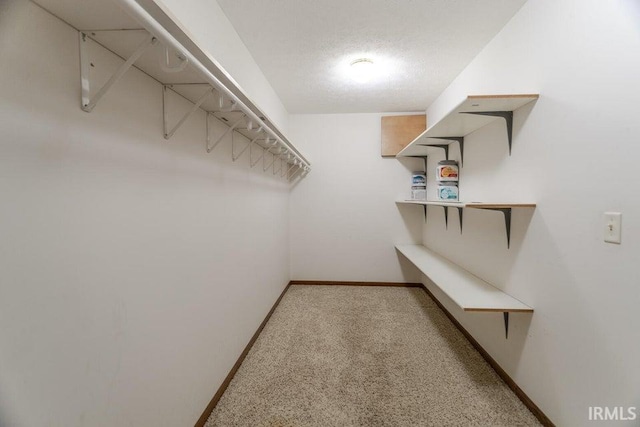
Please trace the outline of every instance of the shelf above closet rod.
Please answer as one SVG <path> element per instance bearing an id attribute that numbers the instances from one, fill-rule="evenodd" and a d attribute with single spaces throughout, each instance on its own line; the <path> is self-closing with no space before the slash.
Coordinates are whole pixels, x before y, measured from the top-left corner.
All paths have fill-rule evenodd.
<path id="1" fill-rule="evenodd" d="M 246 113 L 247 117 L 256 123 L 263 124 L 270 133 L 272 137 L 282 142 L 284 146 L 295 154 L 303 161 L 306 166 L 310 166 L 308 160 L 286 138 L 259 108 L 248 98 L 229 74 L 189 36 L 187 31 L 180 25 L 178 20 L 159 4 L 152 0 L 113 0 L 118 4 L 153 35 L 159 38 L 160 42 L 169 46 L 184 55 L 192 66 L 198 70 L 212 86 L 221 90 L 228 99 L 235 101 L 239 109 Z"/>
<path id="2" fill-rule="evenodd" d="M 249 98 L 227 72 L 202 48 L 190 37 L 188 32 L 164 6 L 152 0 L 69 0 L 62 2 L 58 0 L 33 0 L 39 5 L 80 32 L 82 64 L 82 109 L 90 111 L 111 86 L 132 66 L 164 85 L 172 85 L 175 92 L 195 103 L 190 94 L 189 85 L 208 85 L 214 88 L 219 98 L 227 103 L 221 113 L 237 111 L 246 115 L 248 127 L 261 128 L 268 138 L 275 140 L 296 158 L 305 169 L 309 169 L 310 163 L 265 114 Z M 87 59 L 86 43 L 90 39 L 121 58 L 124 62 L 100 89 L 91 97 L 89 73 L 93 71 L 93 62 Z M 250 138 L 255 138 L 240 130 L 242 134 Z M 229 117 L 217 117 L 229 122 Z M 205 111 L 212 110 L 203 105 Z"/>

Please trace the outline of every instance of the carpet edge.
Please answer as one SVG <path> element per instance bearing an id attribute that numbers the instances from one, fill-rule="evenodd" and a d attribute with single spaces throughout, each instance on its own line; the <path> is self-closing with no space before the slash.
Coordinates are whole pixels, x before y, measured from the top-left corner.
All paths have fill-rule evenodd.
<path id="1" fill-rule="evenodd" d="M 292 280 L 289 285 L 311 285 L 334 286 L 379 286 L 402 287 L 423 287 L 422 283 L 402 282 L 377 282 L 355 281 L 328 281 L 306 280 Z"/>
<path id="2" fill-rule="evenodd" d="M 260 334 L 264 328 L 292 283 L 293 282 L 289 281 L 260 325 L 229 372 L 198 420 L 193 427 L 204 427 L 215 407 L 227 388 Z"/>
<path id="3" fill-rule="evenodd" d="M 444 313 L 454 325 L 480 354 L 496 373 L 506 384 L 544 427 L 555 427 L 555 425 L 533 401 L 528 396 L 507 373 L 473 337 L 462 325 L 432 293 L 422 282 L 419 287 L 429 296 Z"/>

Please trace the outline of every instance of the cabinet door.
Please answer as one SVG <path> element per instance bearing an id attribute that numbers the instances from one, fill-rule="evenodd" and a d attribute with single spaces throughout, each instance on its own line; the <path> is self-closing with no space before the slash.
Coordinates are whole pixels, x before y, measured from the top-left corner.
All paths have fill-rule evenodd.
<path id="1" fill-rule="evenodd" d="M 420 134 L 426 130 L 426 115 L 401 115 L 399 116 L 383 116 L 381 119 L 381 153 L 382 157 L 393 157 Z"/>

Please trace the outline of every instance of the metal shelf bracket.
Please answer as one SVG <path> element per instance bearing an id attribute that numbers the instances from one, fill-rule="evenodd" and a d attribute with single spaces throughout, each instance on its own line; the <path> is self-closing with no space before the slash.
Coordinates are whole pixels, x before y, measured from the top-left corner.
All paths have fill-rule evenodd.
<path id="1" fill-rule="evenodd" d="M 232 138 L 232 161 L 234 162 L 240 158 L 247 150 L 247 149 L 257 141 L 260 136 L 261 135 L 258 135 L 252 140 L 236 155 L 234 151 L 235 147 L 234 146 L 235 141 Z"/>
<path id="2" fill-rule="evenodd" d="M 291 166 L 287 169 L 286 173 L 287 179 L 291 179 L 291 177 L 290 173 L 293 168 L 297 167 L 297 165 L 295 164 L 291 164 Z"/>
<path id="3" fill-rule="evenodd" d="M 458 142 L 460 153 L 460 165 L 463 166 L 464 150 L 464 137 L 430 137 L 428 138 L 434 139 L 447 140 L 454 141 Z M 448 149 L 445 151 L 447 159 L 448 161 Z"/>
<path id="4" fill-rule="evenodd" d="M 423 159 L 424 166 L 424 170 L 426 174 L 427 168 L 427 164 L 428 156 L 405 156 L 408 157 L 415 158 L 419 158 Z"/>
<path id="5" fill-rule="evenodd" d="M 418 143 L 420 144 L 415 144 L 417 145 L 431 147 L 440 148 L 444 150 L 445 152 L 445 156 L 446 160 L 449 160 L 449 144 L 432 144 Z M 442 139 L 444 138 L 439 138 Z"/>
<path id="6" fill-rule="evenodd" d="M 264 148 L 260 147 L 258 147 L 262 149 L 262 152 L 260 156 L 254 161 L 253 158 L 253 144 L 250 148 L 250 165 L 252 169 L 262 158 L 263 160 L 266 151 Z"/>
<path id="7" fill-rule="evenodd" d="M 445 224 L 445 228 L 448 229 L 448 206 L 442 206 L 444 210 Z"/>
<path id="8" fill-rule="evenodd" d="M 466 114 L 487 116 L 500 117 L 504 119 L 506 123 L 509 151 L 509 155 L 511 155 L 512 143 L 513 119 L 513 111 L 489 111 L 485 112 L 462 112 L 459 114 Z"/>
<path id="9" fill-rule="evenodd" d="M 273 166 L 273 172 L 272 170 L 273 175 L 276 175 L 281 171 L 282 167 L 282 159 L 279 155 L 279 167 L 276 171 L 275 164 Z"/>
<path id="10" fill-rule="evenodd" d="M 273 153 L 271 153 L 273 157 L 272 158 L 271 162 L 266 166 L 265 165 L 266 161 L 266 157 L 267 156 L 263 157 L 263 172 L 266 172 L 275 162 L 278 156 L 277 154 Z M 266 152 L 269 152 L 270 154 L 270 149 Z"/>
<path id="11" fill-rule="evenodd" d="M 212 138 L 211 132 L 209 124 L 209 119 L 210 113 L 207 113 L 206 121 L 207 127 L 207 133 L 206 150 L 208 154 L 223 140 L 225 136 L 234 131 L 237 126 L 244 121 L 245 116 L 243 113 L 241 118 L 236 121 L 223 132 L 211 146 L 210 142 Z"/>
<path id="12" fill-rule="evenodd" d="M 288 175 L 290 169 L 290 165 L 294 165 L 291 163 L 290 163 L 286 160 L 285 159 L 284 166 L 285 167 L 282 167 L 281 177 L 289 176 Z"/>
<path id="13" fill-rule="evenodd" d="M 86 112 L 91 112 L 98 102 L 107 92 L 131 67 L 140 56 L 145 52 L 147 48 L 157 43 L 157 39 L 149 34 L 142 43 L 138 46 L 134 52 L 114 73 L 100 89 L 91 97 L 90 67 L 92 66 L 89 56 L 87 34 L 81 31 L 79 33 L 79 49 L 80 63 L 81 85 L 81 109 Z"/>
<path id="14" fill-rule="evenodd" d="M 453 207 L 457 209 L 459 218 L 460 233 L 462 234 L 463 216 L 463 207 L 453 206 Z M 445 226 L 447 230 L 448 228 L 448 210 L 450 206 L 443 205 L 445 220 Z M 426 204 L 425 207 L 426 209 Z M 425 219 L 426 221 L 426 216 Z"/>
<path id="15" fill-rule="evenodd" d="M 175 133 L 190 116 L 197 111 L 207 98 L 207 97 L 211 95 L 214 89 L 213 87 L 209 87 L 185 115 L 177 122 L 173 128 L 169 129 L 169 123 L 168 100 L 167 95 L 171 85 L 163 85 L 163 124 L 164 138 L 169 140 Z M 208 126 L 208 119 L 207 124 Z"/>
<path id="16" fill-rule="evenodd" d="M 479 208 L 482 209 L 497 211 L 502 212 L 504 216 L 505 227 L 506 231 L 507 242 L 507 246 L 509 249 L 510 245 L 511 225 L 511 220 L 512 208 Z"/>
<path id="17" fill-rule="evenodd" d="M 289 181 L 291 181 L 298 176 L 302 177 L 305 175 L 303 174 L 298 175 L 302 170 L 303 172 L 303 168 L 298 166 L 299 167 L 295 170 L 293 172 L 289 177 Z"/>
<path id="18" fill-rule="evenodd" d="M 503 312 L 503 316 L 505 331 L 505 339 L 508 339 L 509 323 L 509 312 Z"/>

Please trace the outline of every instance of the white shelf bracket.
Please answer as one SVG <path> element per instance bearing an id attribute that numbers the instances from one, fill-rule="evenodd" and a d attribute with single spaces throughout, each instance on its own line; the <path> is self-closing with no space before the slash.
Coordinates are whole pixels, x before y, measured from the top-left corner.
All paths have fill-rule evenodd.
<path id="1" fill-rule="evenodd" d="M 276 171 L 275 166 L 275 164 L 274 163 L 273 170 L 273 175 L 277 175 L 282 169 L 283 168 L 282 163 L 283 161 L 281 156 L 278 156 L 280 161 L 279 163 L 279 167 Z"/>
<path id="2" fill-rule="evenodd" d="M 86 33 L 79 31 L 79 38 L 80 69 L 81 73 L 81 109 L 86 112 L 91 112 L 98 102 L 106 93 L 131 67 L 140 56 L 145 52 L 148 47 L 157 43 L 157 39 L 150 34 L 136 49 L 132 55 L 121 65 L 101 88 L 91 97 L 90 67 L 91 66 L 88 49 L 88 42 Z"/>
<path id="3" fill-rule="evenodd" d="M 298 176 L 302 177 L 303 176 L 302 174 L 298 175 L 302 170 L 303 172 L 303 167 L 299 166 L 298 169 L 297 169 L 293 172 L 289 178 L 289 181 L 291 181 Z"/>
<path id="4" fill-rule="evenodd" d="M 287 170 L 286 172 L 286 176 L 289 177 L 286 179 L 291 179 L 291 177 L 290 173 L 293 168 L 294 168 L 298 166 L 296 164 L 292 164 Z"/>
<path id="5" fill-rule="evenodd" d="M 240 158 L 252 144 L 253 144 L 258 140 L 259 136 L 257 136 L 247 144 L 238 154 L 234 154 L 234 142 L 232 139 L 232 161 L 234 162 Z"/>
<path id="6" fill-rule="evenodd" d="M 207 113 L 207 121 L 206 119 L 207 125 L 207 153 L 209 153 L 222 141 L 225 136 L 229 134 L 229 132 L 233 132 L 238 125 L 243 122 L 245 118 L 245 114 L 242 114 L 242 117 L 235 122 L 225 130 L 222 135 L 220 135 L 213 145 L 210 145 L 211 135 L 209 125 L 209 113 Z"/>
<path id="7" fill-rule="evenodd" d="M 163 123 L 164 139 L 170 139 L 185 121 L 202 105 L 209 95 L 213 92 L 214 88 L 210 87 L 201 96 L 188 112 L 180 119 L 172 129 L 168 129 L 169 116 L 168 111 L 168 102 L 167 95 L 170 85 L 163 85 Z"/>
<path id="8" fill-rule="evenodd" d="M 266 150 L 263 148 L 262 147 L 262 152 L 260 156 L 254 161 L 253 160 L 253 153 L 252 155 L 253 145 L 250 149 L 250 165 L 252 169 L 260 160 L 264 158 Z"/>
<path id="9" fill-rule="evenodd" d="M 278 156 L 277 154 L 273 154 L 273 156 L 271 162 L 266 166 L 264 166 L 265 160 L 264 162 L 265 158 L 263 158 L 263 172 L 266 172 L 275 162 Z M 274 167 L 275 169 L 275 166 Z"/>

